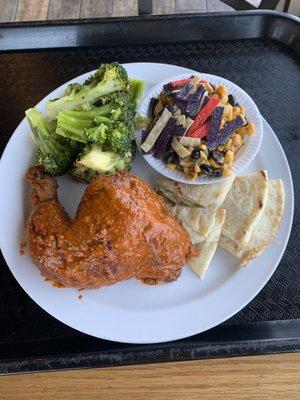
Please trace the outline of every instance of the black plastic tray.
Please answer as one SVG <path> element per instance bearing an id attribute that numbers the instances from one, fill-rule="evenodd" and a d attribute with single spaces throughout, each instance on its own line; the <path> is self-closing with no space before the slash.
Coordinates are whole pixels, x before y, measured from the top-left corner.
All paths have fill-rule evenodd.
<path id="1" fill-rule="evenodd" d="M 236 315 L 221 325 L 207 332 L 179 341 L 156 345 L 125 345 L 97 339 L 80 333 L 57 321 L 36 305 L 18 285 L 1 257 L 0 265 L 0 373 L 5 373 L 99 366 L 125 365 L 129 364 L 293 351 L 300 350 L 300 254 L 299 250 L 300 190 L 299 179 L 300 175 L 299 104 L 300 71 L 299 64 L 300 44 L 298 19 L 281 13 L 259 12 L 163 16 L 81 21 L 10 24 L 0 24 L 0 142 L 2 151 L 14 130 L 23 117 L 25 109 L 33 105 L 55 88 L 69 79 L 96 68 L 100 62 L 117 60 L 121 62 L 154 61 L 180 65 L 201 71 L 223 76 L 235 82 L 246 90 L 255 100 L 263 115 L 274 129 L 288 157 L 294 180 L 296 205 L 293 229 L 287 249 L 278 268 L 267 285 L 252 302 Z"/>

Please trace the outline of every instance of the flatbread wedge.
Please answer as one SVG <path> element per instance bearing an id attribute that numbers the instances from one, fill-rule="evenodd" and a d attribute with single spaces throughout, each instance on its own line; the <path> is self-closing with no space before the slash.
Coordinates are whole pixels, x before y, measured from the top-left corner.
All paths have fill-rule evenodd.
<path id="1" fill-rule="evenodd" d="M 185 229 L 188 233 L 190 237 L 192 244 L 200 243 L 206 239 L 210 231 L 215 224 L 215 220 L 216 210 L 209 208 L 191 207 L 179 205 L 172 204 L 168 203 L 168 208 L 171 213 Z"/>
<path id="2" fill-rule="evenodd" d="M 157 180 L 156 189 L 175 204 L 191 206 L 209 207 L 215 210 L 221 206 L 234 181 L 234 175 L 218 183 L 216 183 L 201 185 L 194 185 L 181 183 L 164 178 Z"/>
<path id="3" fill-rule="evenodd" d="M 199 252 L 198 256 L 191 258 L 187 263 L 190 268 L 202 279 L 204 276 L 209 266 L 217 247 L 219 239 L 221 234 L 221 230 L 225 220 L 226 212 L 224 209 L 218 209 L 216 213 L 215 221 L 214 225 L 210 231 L 206 240 L 202 242 L 195 245 L 196 248 Z"/>
<path id="4" fill-rule="evenodd" d="M 260 255 L 272 241 L 278 229 L 284 210 L 284 188 L 282 180 L 269 180 L 269 191 L 266 206 L 263 214 L 259 222 L 254 229 L 252 233 L 248 244 L 240 250 L 236 250 L 233 242 L 222 234 L 220 240 L 220 245 L 230 252 L 239 259 L 242 266 L 244 266 L 250 261 Z"/>
<path id="5" fill-rule="evenodd" d="M 269 185 L 267 174 L 267 171 L 257 171 L 259 172 L 241 176 L 237 176 L 222 206 L 222 208 L 226 209 L 226 219 L 222 229 L 222 235 L 231 240 L 236 251 L 247 245 L 250 239 L 252 231 L 258 223 L 263 214 L 266 205 Z"/>

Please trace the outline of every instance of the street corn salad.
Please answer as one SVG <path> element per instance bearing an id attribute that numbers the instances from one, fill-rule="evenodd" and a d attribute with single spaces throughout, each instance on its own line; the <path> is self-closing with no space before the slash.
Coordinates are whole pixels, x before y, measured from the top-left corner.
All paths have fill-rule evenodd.
<path id="1" fill-rule="evenodd" d="M 188 179 L 195 179 L 200 175 L 207 175 L 211 177 L 230 176 L 232 172 L 232 166 L 236 154 L 245 143 L 245 135 L 253 135 L 255 130 L 254 124 L 246 119 L 246 111 L 243 105 L 237 103 L 233 95 L 229 94 L 226 86 L 222 85 L 216 87 L 212 84 L 197 76 L 191 76 L 190 78 L 172 81 L 164 85 L 158 98 L 153 97 L 150 101 L 148 113 L 149 121 L 147 128 L 143 131 L 141 148 L 143 152 L 151 154 L 156 158 L 163 160 L 169 169 L 173 170 L 177 169 L 182 171 Z"/>

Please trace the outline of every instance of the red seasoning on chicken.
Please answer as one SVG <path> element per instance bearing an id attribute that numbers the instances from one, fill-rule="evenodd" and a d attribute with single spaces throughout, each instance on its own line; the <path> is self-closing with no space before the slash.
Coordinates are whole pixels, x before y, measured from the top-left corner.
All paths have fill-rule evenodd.
<path id="1" fill-rule="evenodd" d="M 168 212 L 163 201 L 144 181 L 128 172 L 120 172 L 113 175 L 102 175 L 95 179 L 87 188 L 81 200 L 74 221 L 69 217 L 57 199 L 57 182 L 40 167 L 31 167 L 26 175 L 33 187 L 32 198 L 34 207 L 28 221 L 28 240 L 30 255 L 45 277 L 58 284 L 66 287 L 85 288 L 96 288 L 135 277 L 149 283 L 176 280 L 180 274 L 186 258 L 192 255 L 193 249 L 187 233 Z"/>

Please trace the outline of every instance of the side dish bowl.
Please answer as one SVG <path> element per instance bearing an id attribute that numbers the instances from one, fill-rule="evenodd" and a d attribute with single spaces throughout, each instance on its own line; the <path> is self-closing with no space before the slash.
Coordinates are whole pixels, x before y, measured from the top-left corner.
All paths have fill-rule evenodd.
<path id="1" fill-rule="evenodd" d="M 255 132 L 252 136 L 245 135 L 244 140 L 244 144 L 235 155 L 231 169 L 233 174 L 239 174 L 244 168 L 248 166 L 255 157 L 261 145 L 263 133 L 262 122 L 261 116 L 257 107 L 249 95 L 241 88 L 232 82 L 221 77 L 208 74 L 199 73 L 195 75 L 208 82 L 216 87 L 223 85 L 228 89 L 228 93 L 234 97 L 236 103 L 244 107 L 246 121 L 251 121 L 255 128 Z M 194 179 L 190 179 L 180 170 L 176 168 L 172 170 L 167 166 L 167 162 L 161 159 L 155 158 L 153 154 L 149 153 L 145 153 L 141 150 L 141 146 L 144 140 L 142 137 L 141 131 L 137 131 L 136 136 L 136 143 L 144 158 L 154 170 L 167 177 L 176 181 L 191 184 L 204 184 L 220 182 L 221 180 L 226 179 L 226 176 L 213 177 L 205 175 L 200 175 Z M 139 111 L 143 117 L 149 117 L 149 109 L 151 98 L 158 98 L 162 91 L 164 86 L 171 82 L 176 81 L 184 80 L 191 77 L 191 74 L 180 74 L 164 80 L 154 86 L 140 104 Z"/>

